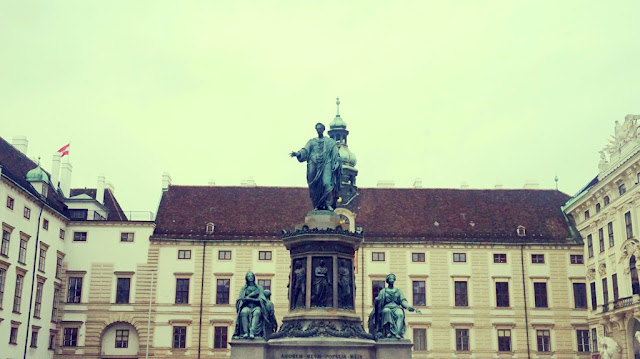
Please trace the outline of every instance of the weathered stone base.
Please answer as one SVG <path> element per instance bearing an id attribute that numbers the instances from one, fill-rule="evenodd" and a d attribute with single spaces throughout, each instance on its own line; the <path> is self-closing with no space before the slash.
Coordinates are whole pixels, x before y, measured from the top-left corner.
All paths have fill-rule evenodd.
<path id="1" fill-rule="evenodd" d="M 412 344 L 409 340 L 384 339 L 377 342 L 372 340 L 344 338 L 314 337 L 316 338 L 294 338 L 272 339 L 267 342 L 261 339 L 250 340 L 244 339 L 235 339 L 230 342 L 231 348 L 231 358 L 238 359 L 410 359 Z"/>

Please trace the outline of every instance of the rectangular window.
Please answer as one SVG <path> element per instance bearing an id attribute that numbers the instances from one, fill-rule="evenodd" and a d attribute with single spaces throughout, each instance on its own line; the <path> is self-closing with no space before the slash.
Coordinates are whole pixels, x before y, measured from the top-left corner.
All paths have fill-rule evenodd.
<path id="1" fill-rule="evenodd" d="M 602 281 L 603 300 L 603 304 L 608 304 L 609 300 L 608 284 L 607 279 L 607 278 L 603 278 Z"/>
<path id="2" fill-rule="evenodd" d="M 627 239 L 631 239 L 633 237 L 632 220 L 630 211 L 625 213 L 625 223 Z"/>
<path id="3" fill-rule="evenodd" d="M 56 278 L 60 278 L 62 270 L 63 258 L 60 256 L 57 257 L 56 266 L 56 271 L 55 276 Z"/>
<path id="4" fill-rule="evenodd" d="M 605 249 L 604 236 L 603 228 L 599 228 L 598 230 L 599 246 L 600 253 L 604 252 Z"/>
<path id="5" fill-rule="evenodd" d="M 577 337 L 578 351 L 579 352 L 590 352 L 589 334 L 589 330 L 576 330 Z"/>
<path id="6" fill-rule="evenodd" d="M 11 210 L 13 210 L 14 206 L 14 199 L 12 197 L 8 196 L 7 195 L 6 207 Z"/>
<path id="7" fill-rule="evenodd" d="M 607 226 L 608 230 L 609 247 L 613 247 L 615 245 L 614 238 L 613 227 L 612 222 L 608 222 Z"/>
<path id="8" fill-rule="evenodd" d="M 36 289 L 36 293 L 34 307 L 34 317 L 36 318 L 40 318 L 41 314 L 42 303 L 42 299 L 44 283 L 42 282 L 38 282 L 37 285 Z"/>
<path id="9" fill-rule="evenodd" d="M 187 304 L 190 302 L 188 301 L 189 295 L 189 278 L 177 278 L 176 281 L 176 288 L 175 303 L 178 304 Z"/>
<path id="10" fill-rule="evenodd" d="M 191 250 L 178 250 L 178 259 L 191 259 Z"/>
<path id="11" fill-rule="evenodd" d="M 507 258 L 506 254 L 494 254 L 493 257 L 493 262 L 496 263 L 507 263 Z"/>
<path id="12" fill-rule="evenodd" d="M 544 264 L 545 262 L 544 254 L 532 254 L 531 257 L 531 262 L 535 264 Z"/>
<path id="13" fill-rule="evenodd" d="M 65 230 L 61 229 L 60 228 L 59 238 L 63 240 L 65 239 Z"/>
<path id="14" fill-rule="evenodd" d="M 125 304 L 129 303 L 130 295 L 130 288 L 131 278 L 117 278 L 116 299 L 116 303 L 121 304 Z"/>
<path id="15" fill-rule="evenodd" d="M 256 283 L 264 289 L 262 290 L 267 290 L 271 291 L 271 280 L 269 279 L 258 279 L 257 282 L 259 283 Z"/>
<path id="16" fill-rule="evenodd" d="M 499 307 L 508 307 L 510 306 L 509 295 L 509 283 L 507 282 L 497 282 L 495 283 L 496 291 L 496 306 Z"/>
<path id="17" fill-rule="evenodd" d="M 586 284 L 584 283 L 573 283 L 574 305 L 575 309 L 586 309 L 587 307 Z"/>
<path id="18" fill-rule="evenodd" d="M 121 235 L 121 239 L 120 237 L 121 242 L 133 242 L 134 240 L 134 233 L 132 232 L 122 232 Z"/>
<path id="19" fill-rule="evenodd" d="M 535 282 L 534 285 L 534 289 L 535 307 L 538 308 L 547 308 L 548 306 L 547 295 L 547 283 L 545 282 Z"/>
<path id="20" fill-rule="evenodd" d="M 11 327 L 10 333 L 9 344 L 17 344 L 18 330 L 18 328 L 16 327 Z"/>
<path id="21" fill-rule="evenodd" d="M 21 299 L 23 286 L 24 276 L 21 274 L 17 274 L 16 279 L 14 295 L 13 312 L 16 313 L 20 313 L 21 305 Z"/>
<path id="22" fill-rule="evenodd" d="M 596 206 L 595 207 L 596 213 L 599 213 L 601 209 L 601 207 L 600 203 L 596 203 Z"/>
<path id="23" fill-rule="evenodd" d="M 7 272 L 5 268 L 0 268 L 0 308 L 2 307 L 3 303 L 3 299 L 4 291 L 6 280 L 6 274 Z"/>
<path id="24" fill-rule="evenodd" d="M 426 296 L 425 281 L 413 281 L 413 305 L 416 306 L 426 306 Z"/>
<path id="25" fill-rule="evenodd" d="M 507 352 L 511 351 L 511 330 L 509 329 L 499 329 L 497 330 L 498 338 L 498 351 L 503 352 Z"/>
<path id="26" fill-rule="evenodd" d="M 219 251 L 218 252 L 218 259 L 221 260 L 231 260 L 231 251 L 227 250 L 221 250 Z"/>
<path id="27" fill-rule="evenodd" d="M 259 260 L 272 260 L 272 251 L 259 251 Z"/>
<path id="28" fill-rule="evenodd" d="M 41 247 L 40 250 L 39 256 L 38 269 L 39 271 L 44 273 L 45 272 L 46 262 L 46 255 L 47 249 Z"/>
<path id="29" fill-rule="evenodd" d="M 416 253 L 412 253 L 412 262 L 425 262 L 425 253 L 422 253 L 418 252 Z"/>
<path id="30" fill-rule="evenodd" d="M 81 303 L 82 283 L 82 277 L 70 277 L 68 282 L 69 284 L 68 288 L 67 303 Z"/>
<path id="31" fill-rule="evenodd" d="M 128 348 L 129 334 L 129 330 L 116 330 L 115 344 L 115 348 Z"/>
<path id="32" fill-rule="evenodd" d="M 228 279 L 217 279 L 216 302 L 216 304 L 229 304 L 230 284 L 230 280 Z"/>
<path id="33" fill-rule="evenodd" d="M 43 228 L 44 230 L 48 230 L 49 228 L 49 221 L 47 219 L 43 219 Z"/>
<path id="34" fill-rule="evenodd" d="M 588 257 L 591 258 L 594 256 L 593 248 L 593 244 L 592 235 L 590 234 L 588 235 L 587 236 L 587 241 L 588 253 Z"/>
<path id="35" fill-rule="evenodd" d="M 174 326 L 173 329 L 173 343 L 172 347 L 175 348 L 186 348 L 186 327 L 184 326 Z"/>
<path id="36" fill-rule="evenodd" d="M 23 215 L 25 219 L 30 219 L 30 216 L 31 212 L 30 208 L 25 206 L 23 211 Z"/>
<path id="37" fill-rule="evenodd" d="M 455 306 L 461 306 L 465 307 L 468 306 L 468 302 L 467 283 L 466 281 L 456 281 L 454 282 L 455 292 Z"/>
<path id="38" fill-rule="evenodd" d="M 584 263 L 583 259 L 583 255 L 570 255 L 570 263 L 573 264 L 582 264 Z"/>
<path id="39" fill-rule="evenodd" d="M 2 243 L 0 248 L 0 252 L 3 256 L 7 256 L 9 255 L 9 251 L 10 237 L 11 233 L 3 229 L 2 232 Z"/>
<path id="40" fill-rule="evenodd" d="M 468 351 L 470 350 L 469 345 L 469 329 L 456 329 L 456 350 L 459 351 Z"/>
<path id="41" fill-rule="evenodd" d="M 466 262 L 466 253 L 453 253 L 453 262 Z"/>
<path id="42" fill-rule="evenodd" d="M 384 262 L 385 260 L 385 252 L 372 252 L 372 261 L 379 261 Z"/>
<path id="43" fill-rule="evenodd" d="M 87 232 L 74 232 L 73 239 L 73 241 L 81 241 L 83 242 L 87 240 Z"/>
<path id="44" fill-rule="evenodd" d="M 34 330 L 32 329 L 31 339 L 30 346 L 32 348 L 37 348 L 38 330 Z"/>
<path id="45" fill-rule="evenodd" d="M 591 301 L 592 310 L 594 310 L 594 312 L 597 308 L 597 304 L 596 287 L 595 282 L 592 282 L 591 284 L 590 282 Z"/>
<path id="46" fill-rule="evenodd" d="M 413 338 L 414 348 L 413 346 L 414 351 L 425 351 L 427 350 L 426 339 L 426 329 L 413 329 Z"/>
<path id="47" fill-rule="evenodd" d="M 588 210 L 584 212 L 584 219 L 586 220 L 590 218 L 590 214 L 589 210 Z"/>
<path id="48" fill-rule="evenodd" d="M 380 291 L 382 289 L 385 287 L 385 281 L 383 280 L 375 280 L 373 281 L 372 282 L 372 303 L 374 302 Z"/>
<path id="49" fill-rule="evenodd" d="M 49 338 L 49 342 L 48 349 L 52 350 L 56 349 L 54 348 L 55 342 L 55 334 L 50 334 Z"/>
<path id="50" fill-rule="evenodd" d="M 214 348 L 217 349 L 226 349 L 227 347 L 227 343 L 228 327 L 215 326 L 214 331 Z"/>
<path id="51" fill-rule="evenodd" d="M 56 288 L 55 287 L 52 305 L 52 310 L 51 321 L 56 323 L 57 319 L 58 309 L 58 305 L 60 293 L 60 289 Z"/>
<path id="52" fill-rule="evenodd" d="M 597 334 L 597 330 L 596 328 L 592 328 L 591 331 L 591 350 L 594 352 L 598 352 Z"/>
<path id="53" fill-rule="evenodd" d="M 620 185 L 619 185 L 618 189 L 619 191 L 619 195 L 624 195 L 622 194 L 626 193 L 626 187 L 624 183 Z"/>
<path id="54" fill-rule="evenodd" d="M 550 352 L 550 330 L 538 330 L 536 331 L 537 341 L 537 348 L 538 352 Z"/>
<path id="55" fill-rule="evenodd" d="M 68 347 L 77 347 L 78 328 L 64 328 L 63 337 L 63 346 Z"/>
<path id="56" fill-rule="evenodd" d="M 617 274 L 613 274 L 612 277 L 612 283 L 613 291 L 614 301 L 616 301 L 619 299 L 618 282 L 617 278 Z"/>
<path id="57" fill-rule="evenodd" d="M 28 242 L 27 239 L 23 238 L 20 239 L 20 244 L 18 260 L 19 263 L 24 264 L 26 263 L 27 243 Z"/>

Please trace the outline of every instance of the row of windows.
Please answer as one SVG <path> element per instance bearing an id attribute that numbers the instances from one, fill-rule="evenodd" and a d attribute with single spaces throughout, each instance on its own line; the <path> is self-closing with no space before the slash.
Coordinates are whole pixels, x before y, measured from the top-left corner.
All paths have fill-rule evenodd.
<path id="1" fill-rule="evenodd" d="M 38 348 L 38 340 L 39 328 L 33 327 L 32 330 L 30 340 L 30 348 Z M 10 330 L 9 343 L 16 345 L 18 342 L 18 334 L 19 326 L 12 326 Z M 49 339 L 49 344 L 48 349 L 54 350 L 55 338 L 55 334 L 50 334 Z"/>
<path id="2" fill-rule="evenodd" d="M 537 329 L 536 333 L 537 351 L 544 353 L 551 352 L 552 345 L 551 342 L 551 331 L 548 329 Z M 470 346 L 470 329 L 455 329 L 455 339 L 456 351 L 465 352 L 471 351 Z M 512 352 L 511 329 L 496 329 L 498 352 Z M 414 351 L 428 351 L 427 340 L 427 334 L 426 329 L 417 328 L 413 330 Z M 590 336 L 589 330 L 576 330 L 577 348 L 579 352 L 590 352 Z M 595 348 L 597 344 L 594 337 L 593 347 Z"/>
<path id="3" fill-rule="evenodd" d="M 232 260 L 232 250 L 218 250 L 218 260 Z M 272 260 L 272 251 L 259 251 L 258 258 L 259 260 L 263 260 L 268 261 Z M 178 259 L 191 259 L 191 250 L 178 250 Z"/>
<path id="4" fill-rule="evenodd" d="M 46 258 L 48 246 L 41 242 L 38 259 L 38 271 L 42 273 L 46 273 Z M 0 245 L 0 254 L 9 258 L 10 238 L 11 233 L 3 229 L 2 234 L 2 241 Z M 20 239 L 18 255 L 18 264 L 26 265 L 26 261 L 28 238 L 22 237 Z M 56 278 L 60 278 L 62 267 L 62 258 L 59 254 L 56 264 Z"/>
<path id="5" fill-rule="evenodd" d="M 23 271 L 16 274 L 12 311 L 20 315 L 22 307 L 22 296 L 25 276 Z M 33 314 L 34 318 L 41 318 L 42 303 L 42 299 L 44 291 L 44 281 L 38 281 L 36 285 L 36 289 L 34 301 L 34 309 Z M 4 294 L 7 278 L 7 270 L 4 268 L 0 268 L 0 308 L 2 308 L 4 299 Z M 51 320 L 55 321 L 57 317 L 57 304 L 59 293 L 59 289 L 55 288 L 52 309 L 52 316 Z"/>
<path id="6" fill-rule="evenodd" d="M 78 231 L 73 233 L 73 241 L 76 242 L 86 242 L 88 237 L 88 233 L 83 231 Z M 123 242 L 133 242 L 134 240 L 134 233 L 132 232 L 121 232 L 120 237 L 120 241 Z"/>
<path id="7" fill-rule="evenodd" d="M 15 201 L 13 197 L 8 196 L 7 195 L 6 206 L 9 210 L 13 210 Z M 28 220 L 30 220 L 31 215 L 31 211 L 30 207 L 24 206 L 23 213 L 23 217 Z M 45 231 L 49 229 L 49 220 L 45 218 L 42 223 L 42 227 Z M 65 231 L 62 229 L 60 229 L 60 239 L 64 239 L 64 235 Z"/>
<path id="8" fill-rule="evenodd" d="M 618 185 L 618 192 L 620 196 L 626 193 L 627 189 L 626 188 L 626 184 L 622 183 Z M 609 205 L 610 201 L 610 197 L 606 195 L 603 199 L 603 203 L 605 207 L 606 206 Z M 595 206 L 595 212 L 598 213 L 600 212 L 602 207 L 600 203 L 598 202 Z M 591 211 L 587 210 L 584 213 L 584 219 L 586 220 L 590 218 L 590 212 Z M 637 174 L 637 179 L 636 184 L 640 183 L 640 173 Z"/>
<path id="9" fill-rule="evenodd" d="M 501 253 L 495 253 L 493 256 L 493 263 L 502 264 L 507 263 L 507 254 Z M 531 254 L 531 263 L 538 264 L 545 264 L 545 258 L 544 254 Z M 467 262 L 467 253 L 453 253 L 453 262 L 459 263 L 463 262 Z M 412 262 L 425 262 L 425 252 L 412 252 Z M 372 252 L 372 261 L 376 262 L 385 261 L 385 252 Z M 570 255 L 570 264 L 583 264 L 583 255 Z"/>
<path id="10" fill-rule="evenodd" d="M 614 247 L 615 243 L 614 237 L 613 226 L 612 222 L 608 222 L 607 226 L 608 234 L 608 242 L 609 248 Z M 604 227 L 598 229 L 599 251 L 601 253 L 605 251 L 605 246 Z M 625 220 L 627 231 L 627 238 L 631 238 L 632 234 L 632 228 L 630 212 L 625 213 Z M 587 237 L 587 249 L 589 258 L 592 258 L 594 256 L 593 243 L 593 238 L 590 233 Z"/>

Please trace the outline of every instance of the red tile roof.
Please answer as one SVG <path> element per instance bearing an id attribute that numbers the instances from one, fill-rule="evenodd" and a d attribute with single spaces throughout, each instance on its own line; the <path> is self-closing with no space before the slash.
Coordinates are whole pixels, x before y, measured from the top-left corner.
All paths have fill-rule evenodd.
<path id="1" fill-rule="evenodd" d="M 509 242 L 573 243 L 571 233 L 561 207 L 570 197 L 565 194 L 552 190 L 482 190 L 361 188 L 357 197 L 346 207 L 356 214 L 356 226 L 363 226 L 366 241 L 404 241 Z M 293 230 L 294 226 L 303 222 L 305 215 L 312 209 L 307 188 L 264 187 L 176 186 L 172 186 L 163 194 L 156 219 L 156 229 L 152 238 L 193 239 L 250 239 L 254 238 L 275 239 L 280 238 L 282 229 Z M 526 228 L 526 238 L 516 236 L 516 228 L 521 225 Z M 205 229 L 208 222 L 216 224 L 214 234 L 206 234 Z"/>

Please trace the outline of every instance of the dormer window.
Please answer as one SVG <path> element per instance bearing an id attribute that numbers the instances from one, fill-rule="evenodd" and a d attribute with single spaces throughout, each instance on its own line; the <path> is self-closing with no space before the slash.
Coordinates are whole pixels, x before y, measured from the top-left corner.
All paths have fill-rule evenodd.
<path id="1" fill-rule="evenodd" d="M 596 213 L 599 213 L 601 209 L 601 207 L 600 203 L 597 203 L 595 207 Z"/>
<path id="2" fill-rule="evenodd" d="M 584 219 L 586 220 L 590 218 L 590 214 L 589 210 L 586 210 L 584 213 Z"/>
<path id="3" fill-rule="evenodd" d="M 526 235 L 526 228 L 524 226 L 520 225 L 521 226 L 518 226 L 516 231 L 518 236 L 521 237 L 527 236 Z"/>
<path id="4" fill-rule="evenodd" d="M 214 223 L 211 223 L 211 222 L 206 225 L 206 233 L 208 234 L 212 234 L 214 231 L 214 227 L 215 229 Z"/>

